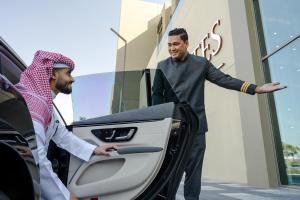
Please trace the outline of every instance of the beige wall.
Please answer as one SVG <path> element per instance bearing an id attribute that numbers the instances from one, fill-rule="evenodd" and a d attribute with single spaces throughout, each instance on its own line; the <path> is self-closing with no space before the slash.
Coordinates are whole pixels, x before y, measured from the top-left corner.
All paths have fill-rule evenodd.
<path id="1" fill-rule="evenodd" d="M 120 20 L 119 34 L 123 36 L 127 40 L 126 61 L 126 70 L 135 69 L 142 69 L 146 67 L 154 49 L 156 45 L 157 41 L 157 24 L 161 14 L 162 5 L 153 3 L 146 2 L 138 0 L 122 0 Z M 123 70 L 124 56 L 124 42 L 119 39 L 118 44 L 116 67 L 117 71 Z"/>
<path id="2" fill-rule="evenodd" d="M 274 149 L 271 124 L 270 122 L 268 106 L 265 96 L 252 96 L 224 89 L 208 82 L 206 85 L 205 98 L 207 116 L 208 120 L 207 147 L 204 164 L 203 175 L 205 177 L 225 181 L 230 181 L 249 184 L 256 186 L 276 186 L 279 184 L 276 160 Z M 259 50 L 253 13 L 252 5 L 249 1 L 215 0 L 208 1 L 202 0 L 182 0 L 183 4 L 172 23 L 172 28 L 179 27 L 186 28 L 189 34 L 189 40 L 190 44 L 189 51 L 192 52 L 204 36 L 211 31 L 212 27 L 216 20 L 220 19 L 221 25 L 216 27 L 216 32 L 222 36 L 223 44 L 219 53 L 210 61 L 217 66 L 224 62 L 225 64 L 222 71 L 240 79 L 254 83 L 264 83 L 262 70 L 260 65 Z M 155 48 L 147 65 L 149 67 L 156 67 L 157 62 L 168 57 L 167 46 L 167 40 L 163 40 L 161 49 Z M 213 48 L 217 48 L 217 43 L 213 40 L 209 40 Z"/>

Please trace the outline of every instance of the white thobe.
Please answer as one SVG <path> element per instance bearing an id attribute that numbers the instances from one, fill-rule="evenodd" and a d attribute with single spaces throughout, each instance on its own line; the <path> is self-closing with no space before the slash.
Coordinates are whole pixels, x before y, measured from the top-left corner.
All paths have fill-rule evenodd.
<path id="1" fill-rule="evenodd" d="M 55 114 L 53 114 L 52 119 L 48 127 L 46 135 L 43 126 L 39 121 L 33 120 L 33 124 L 36 135 L 37 142 L 40 173 L 41 197 L 42 200 L 70 200 L 70 193 L 58 177 L 53 171 L 51 163 L 47 157 L 47 152 L 50 140 L 54 141 L 58 147 L 62 148 L 68 151 L 75 156 L 83 160 L 88 161 L 90 158 L 96 146 L 89 143 L 79 138 L 69 131 L 58 120 Z"/>

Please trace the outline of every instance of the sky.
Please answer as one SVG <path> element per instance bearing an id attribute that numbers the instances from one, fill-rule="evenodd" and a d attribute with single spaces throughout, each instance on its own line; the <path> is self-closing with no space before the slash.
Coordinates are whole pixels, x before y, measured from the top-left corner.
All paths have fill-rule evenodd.
<path id="1" fill-rule="evenodd" d="M 121 0 L 90 0 L 86 1 L 80 0 L 28 0 L 24 1 L 16 0 L 0 0 L 1 9 L 0 16 L 0 36 L 8 43 L 27 65 L 31 64 L 34 53 L 38 50 L 43 50 L 57 52 L 62 54 L 74 60 L 76 66 L 72 76 L 78 76 L 97 73 L 114 71 L 116 62 L 117 42 L 117 36 L 109 29 L 112 28 L 118 31 L 120 18 Z M 70 100 L 70 96 L 61 98 L 58 96 L 55 102 L 66 119 L 68 123 L 71 123 L 73 118 L 72 103 L 68 104 L 65 103 L 66 99 Z M 165 0 L 146 0 L 144 1 L 163 4 Z"/>
<path id="2" fill-rule="evenodd" d="M 0 16 L 0 35 L 17 53 L 28 66 L 32 61 L 33 55 L 38 50 L 42 50 L 58 52 L 69 57 L 75 61 L 76 67 L 73 73 L 74 76 L 105 72 L 114 71 L 116 61 L 117 43 L 117 36 L 109 29 L 112 28 L 118 31 L 121 5 L 121 0 L 91 0 L 87 1 L 79 0 L 28 0 L 24 1 L 16 0 L 0 0 L 1 9 Z M 166 0 L 144 0 L 144 1 L 161 4 Z"/>
<path id="3" fill-rule="evenodd" d="M 87 1 L 77 0 L 30 0 L 22 1 L 12 0 L 8 1 L 4 0 L 0 0 L 1 4 L 0 21 L 1 26 L 0 35 L 17 53 L 23 59 L 28 66 L 31 63 L 34 53 L 38 50 L 52 51 L 61 53 L 69 57 L 74 60 L 76 64 L 76 68 L 73 73 L 74 76 L 94 73 L 98 73 L 104 71 L 112 71 L 115 66 L 115 62 L 117 43 L 117 38 L 110 30 L 111 27 L 118 31 L 119 22 L 121 1 L 117 0 L 106 1 L 102 0 L 91 0 Z"/>

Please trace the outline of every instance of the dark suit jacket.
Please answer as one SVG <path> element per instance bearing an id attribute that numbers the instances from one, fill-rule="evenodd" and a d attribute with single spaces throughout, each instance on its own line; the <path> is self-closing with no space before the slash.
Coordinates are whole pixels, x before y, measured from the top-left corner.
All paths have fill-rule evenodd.
<path id="1" fill-rule="evenodd" d="M 215 67 L 206 58 L 188 54 L 183 61 L 173 61 L 170 57 L 162 61 L 158 64 L 152 89 L 152 99 L 153 105 L 169 102 L 185 102 L 189 103 L 198 116 L 200 127 L 199 132 L 204 133 L 208 130 L 204 102 L 204 93 L 205 79 L 220 86 L 228 89 L 240 91 L 250 94 L 255 94 L 256 85 L 248 83 L 238 79 L 234 78 L 229 75 L 222 72 Z"/>

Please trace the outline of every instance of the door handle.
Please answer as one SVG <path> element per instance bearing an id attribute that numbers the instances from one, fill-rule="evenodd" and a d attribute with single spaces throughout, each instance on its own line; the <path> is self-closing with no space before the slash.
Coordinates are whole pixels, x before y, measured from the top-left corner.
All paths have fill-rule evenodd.
<path id="1" fill-rule="evenodd" d="M 127 135 L 115 137 L 116 142 L 117 141 L 121 141 L 130 139 L 133 135 L 135 131 L 135 129 L 130 129 L 128 133 L 127 134 Z"/>
<path id="2" fill-rule="evenodd" d="M 92 134 L 102 141 L 105 142 L 123 142 L 130 141 L 134 136 L 137 131 L 137 127 L 123 127 L 121 128 L 117 128 L 99 129 L 95 129 L 91 130 Z"/>
<path id="3" fill-rule="evenodd" d="M 114 138 L 115 134 L 116 131 L 114 129 L 111 135 L 111 136 L 106 137 L 105 139 L 108 140 L 112 140 Z"/>
<path id="4" fill-rule="evenodd" d="M 130 154 L 147 153 L 153 153 L 160 152 L 164 149 L 160 147 L 150 146 L 152 147 L 146 147 L 140 146 L 142 147 L 127 147 L 119 148 L 116 150 L 118 154 L 122 155 L 126 154 Z"/>

